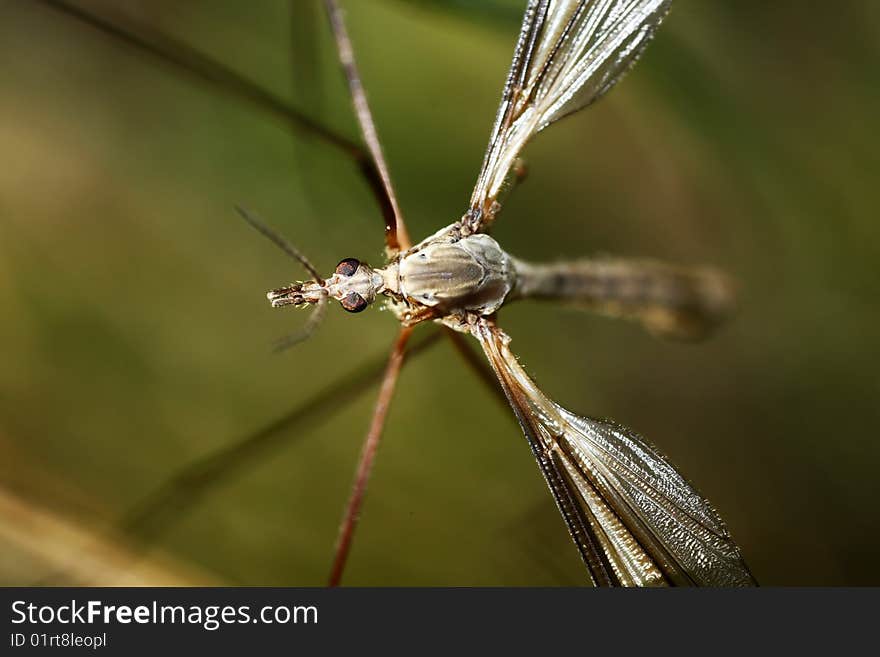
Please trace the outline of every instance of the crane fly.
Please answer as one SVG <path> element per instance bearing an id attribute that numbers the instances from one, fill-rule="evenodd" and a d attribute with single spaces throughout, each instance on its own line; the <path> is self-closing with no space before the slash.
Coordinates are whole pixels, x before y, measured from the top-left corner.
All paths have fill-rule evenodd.
<path id="1" fill-rule="evenodd" d="M 533 135 L 602 97 L 633 66 L 668 11 L 671 0 L 529 0 L 485 156 L 470 201 L 460 219 L 413 246 L 410 240 L 360 79 L 341 9 L 336 0 L 323 0 L 366 150 L 321 125 L 228 68 L 165 35 L 125 20 L 109 21 L 65 0 L 42 0 L 48 5 L 278 118 L 297 131 L 309 132 L 353 159 L 383 210 L 387 261 L 379 268 L 346 257 L 326 279 L 297 249 L 243 209 L 242 216 L 304 267 L 313 278 L 273 290 L 267 295 L 273 306 L 317 307 L 301 332 L 278 344 L 285 348 L 308 336 L 318 324 L 332 298 L 350 312 L 359 312 L 381 299 L 402 325 L 388 360 L 338 536 L 329 583 L 341 582 L 385 419 L 404 360 L 432 342 L 435 336 L 407 347 L 415 326 L 427 322 L 441 323 L 455 346 L 512 408 L 594 585 L 751 585 L 755 582 L 717 512 L 653 446 L 629 429 L 611 422 L 579 416 L 551 401 L 527 374 L 510 349 L 510 338 L 497 323 L 500 308 L 517 300 L 543 299 L 574 304 L 600 314 L 634 321 L 663 338 L 700 338 L 727 316 L 733 303 L 730 282 L 714 269 L 680 267 L 654 261 L 602 258 L 547 264 L 531 263 L 508 254 L 489 234 L 510 188 L 521 179 L 520 154 Z M 224 453 L 207 467 L 201 462 L 173 477 L 131 515 L 130 528 L 146 525 L 194 470 L 203 484 L 220 477 L 244 450 L 259 447 L 277 428 L 274 424 Z M 479 362 L 462 336 L 475 337 L 489 363 Z M 372 373 L 344 393 L 349 396 L 373 379 Z"/>
<path id="2" fill-rule="evenodd" d="M 409 238 L 360 78 L 341 9 L 336 0 L 324 1 L 358 122 L 376 173 L 373 180 L 385 210 L 387 262 L 378 268 L 352 258 L 342 259 L 329 277 L 323 278 L 299 252 L 245 211 L 244 217 L 302 264 L 313 277 L 268 292 L 272 307 L 318 305 L 306 328 L 307 334 L 316 324 L 331 298 L 349 312 L 358 313 L 381 299 L 402 325 L 392 350 L 338 536 L 329 584 L 341 581 L 382 430 L 411 333 L 416 325 L 429 321 L 443 324 L 453 335 L 468 334 L 478 341 L 524 434 L 594 585 L 683 585 L 738 586 L 755 583 L 718 513 L 653 446 L 624 426 L 571 413 L 548 398 L 530 378 L 510 349 L 510 339 L 497 322 L 500 308 L 514 300 L 541 298 L 573 302 L 601 313 L 636 320 L 655 333 L 675 337 L 697 337 L 724 317 L 731 303 L 730 286 L 722 275 L 710 269 L 686 269 L 657 262 L 604 259 L 551 264 L 532 264 L 509 255 L 488 233 L 500 214 L 502 194 L 515 181 L 519 153 L 535 134 L 562 118 L 584 108 L 608 92 L 638 58 L 669 10 L 670 0 L 529 0 L 487 149 L 468 207 L 461 218 L 414 245 Z"/>

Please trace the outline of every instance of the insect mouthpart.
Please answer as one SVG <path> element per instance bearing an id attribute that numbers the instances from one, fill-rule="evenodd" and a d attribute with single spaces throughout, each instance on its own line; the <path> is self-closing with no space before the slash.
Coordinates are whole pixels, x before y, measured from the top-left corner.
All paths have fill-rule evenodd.
<path id="1" fill-rule="evenodd" d="M 313 304 L 317 303 L 328 294 L 323 285 L 313 281 L 307 281 L 305 282 L 297 282 L 290 285 L 275 289 L 267 293 L 267 297 L 273 307 L 279 307 L 291 305 L 298 307 L 303 307 L 309 304 Z"/>

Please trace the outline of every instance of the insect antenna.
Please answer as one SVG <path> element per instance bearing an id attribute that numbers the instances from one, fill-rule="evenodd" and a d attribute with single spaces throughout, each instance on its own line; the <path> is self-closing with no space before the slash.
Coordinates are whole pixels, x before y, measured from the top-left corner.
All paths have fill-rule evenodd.
<path id="1" fill-rule="evenodd" d="M 244 220 L 259 232 L 266 237 L 293 259 L 300 263 L 315 280 L 319 284 L 323 285 L 325 281 L 306 257 L 295 247 L 278 233 L 272 229 L 259 218 L 255 215 L 249 212 L 240 206 L 235 206 L 236 210 Z"/>
<path id="2" fill-rule="evenodd" d="M 294 246 L 255 215 L 249 212 L 240 206 L 235 206 L 236 210 L 245 221 L 305 268 L 318 284 L 323 286 L 325 282 L 311 262 Z M 276 341 L 272 350 L 277 353 L 284 351 L 295 345 L 308 339 L 318 327 L 326 314 L 327 300 L 327 294 L 323 293 L 319 299 L 316 309 L 312 312 L 303 328 L 300 330 L 282 337 Z M 273 305 L 285 305 L 286 298 L 298 285 L 286 288 L 281 288 L 270 293 Z M 299 304 L 290 300 L 288 303 Z"/>

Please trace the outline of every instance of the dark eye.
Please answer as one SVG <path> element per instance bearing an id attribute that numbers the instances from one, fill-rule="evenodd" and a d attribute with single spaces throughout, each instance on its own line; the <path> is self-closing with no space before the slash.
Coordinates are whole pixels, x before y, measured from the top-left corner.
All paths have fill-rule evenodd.
<path id="1" fill-rule="evenodd" d="M 341 304 L 344 309 L 349 312 L 355 313 L 363 311 L 368 305 L 367 301 L 362 296 L 356 292 L 351 292 L 341 300 Z"/>
<path id="2" fill-rule="evenodd" d="M 357 259 L 351 258 L 346 258 L 339 262 L 335 269 L 335 273 L 343 276 L 350 277 L 356 272 L 360 265 L 360 263 Z"/>

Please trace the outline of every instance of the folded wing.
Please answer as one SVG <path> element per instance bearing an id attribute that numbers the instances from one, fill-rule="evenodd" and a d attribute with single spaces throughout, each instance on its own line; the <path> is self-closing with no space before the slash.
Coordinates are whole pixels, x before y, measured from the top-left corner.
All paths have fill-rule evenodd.
<path id="1" fill-rule="evenodd" d="M 497 198 L 518 154 L 533 135 L 551 123 L 591 103 L 607 92 L 634 63 L 668 10 L 671 0 L 530 0 L 518 40 L 487 151 L 464 222 L 466 229 L 475 232 L 486 229 L 497 213 Z"/>
<path id="2" fill-rule="evenodd" d="M 643 586 L 660 585 L 745 586 L 756 584 L 720 517 L 707 500 L 694 489 L 657 450 L 632 431 L 614 423 L 577 416 L 548 399 L 529 378 L 508 348 L 509 338 L 488 320 L 482 320 L 473 330 L 490 361 L 527 438 L 594 583 L 601 585 Z"/>

